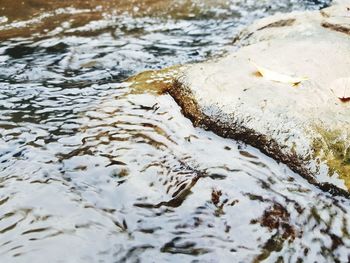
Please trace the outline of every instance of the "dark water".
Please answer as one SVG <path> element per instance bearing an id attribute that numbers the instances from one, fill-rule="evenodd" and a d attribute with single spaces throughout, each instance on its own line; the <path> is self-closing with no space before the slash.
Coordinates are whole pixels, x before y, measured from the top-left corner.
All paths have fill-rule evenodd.
<path id="1" fill-rule="evenodd" d="M 223 139 L 193 126 L 181 113 L 179 108 L 169 95 L 133 94 L 123 80 L 139 71 L 194 61 L 221 54 L 228 49 L 238 28 L 262 16 L 281 11 L 319 8 L 325 2 L 300 1 L 247 1 L 230 1 L 226 9 L 214 9 L 208 14 L 195 18 L 133 17 L 127 14 L 119 15 L 103 11 L 102 18 L 76 27 L 66 20 L 52 30 L 29 37 L 4 38 L 0 46 L 0 262 L 257 262 L 265 259 L 269 262 L 347 262 L 350 250 L 349 200 L 332 197 L 309 184 L 298 175 L 252 148 L 231 140 Z M 23 30 L 17 23 L 28 21 L 6 21 L 6 13 L 0 14 L 4 18 L 0 29 Z M 73 17 L 80 9 L 68 9 Z"/>

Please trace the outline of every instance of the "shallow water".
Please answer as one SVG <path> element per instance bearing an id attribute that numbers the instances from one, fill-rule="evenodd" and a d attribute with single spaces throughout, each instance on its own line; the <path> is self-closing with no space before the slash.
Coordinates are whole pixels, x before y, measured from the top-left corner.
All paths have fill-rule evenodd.
<path id="1" fill-rule="evenodd" d="M 200 60 L 225 53 L 240 27 L 262 16 L 281 11 L 318 8 L 323 2 L 314 5 L 311 1 L 259 1 L 247 1 L 230 1 L 226 7 L 214 8 L 199 14 L 197 18 L 190 14 L 179 17 L 149 16 L 133 16 L 127 13 L 119 14 L 99 7 L 98 15 L 76 24 L 63 20 L 49 30 L 36 30 L 30 38 L 24 32 L 30 30 L 17 25 L 30 20 L 45 28 L 47 22 L 34 20 L 39 14 L 27 14 L 21 19 L 0 12 L 3 22 L 0 26 L 0 83 L 0 262 L 255 262 L 267 258 L 269 262 L 347 262 L 350 249 L 349 201 L 322 192 L 283 165 L 265 156 L 255 149 L 196 128 L 182 115 L 179 108 L 169 95 L 133 94 L 124 79 L 139 71 Z M 81 10 L 76 6 L 67 13 L 73 20 Z M 50 10 L 43 9 L 39 15 L 52 14 Z"/>

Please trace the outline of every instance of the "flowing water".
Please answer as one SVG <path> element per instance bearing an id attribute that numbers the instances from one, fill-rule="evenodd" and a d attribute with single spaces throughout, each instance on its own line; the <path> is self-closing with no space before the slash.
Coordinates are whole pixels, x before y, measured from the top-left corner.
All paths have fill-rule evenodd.
<path id="1" fill-rule="evenodd" d="M 0 262 L 258 262 L 265 259 L 269 262 L 347 262 L 350 249 L 349 200 L 324 193 L 293 172 L 253 148 L 231 140 L 224 139 L 194 126 L 181 113 L 180 109 L 169 95 L 148 93 L 135 94 L 123 80 L 140 71 L 200 60 L 219 55 L 230 49 L 232 39 L 241 27 L 260 17 L 279 12 L 321 8 L 327 1 L 271 1 L 230 0 L 219 6 L 203 6 L 174 14 L 170 8 L 153 16 L 146 12 L 138 15 L 138 6 L 119 13 L 111 7 L 74 5 L 51 10 L 45 2 L 29 1 L 21 8 L 21 1 L 4 1 L 0 14 Z"/>

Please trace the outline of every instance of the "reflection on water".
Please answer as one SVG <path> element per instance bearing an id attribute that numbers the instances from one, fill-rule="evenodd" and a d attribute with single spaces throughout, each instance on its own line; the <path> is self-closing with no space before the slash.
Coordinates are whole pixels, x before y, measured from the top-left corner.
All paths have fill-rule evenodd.
<path id="1" fill-rule="evenodd" d="M 270 12 L 283 11 L 311 6 L 311 1 L 263 1 L 253 11 L 254 1 L 231 1 L 226 12 L 237 12 L 236 16 L 215 15 L 201 19 L 135 17 L 105 13 L 104 17 L 75 27 L 71 25 L 61 26 L 31 38 L 8 38 L 0 43 L 0 252 L 1 262 L 218 262 L 258 262 L 267 258 L 269 262 L 317 262 L 348 261 L 350 242 L 348 216 L 349 201 L 323 193 L 281 164 L 275 162 L 254 149 L 194 127 L 181 113 L 179 108 L 169 95 L 133 94 L 122 80 L 141 70 L 198 60 L 223 52 L 229 45 L 238 26 Z M 12 27 L 14 22 L 9 17 L 4 26 Z"/>

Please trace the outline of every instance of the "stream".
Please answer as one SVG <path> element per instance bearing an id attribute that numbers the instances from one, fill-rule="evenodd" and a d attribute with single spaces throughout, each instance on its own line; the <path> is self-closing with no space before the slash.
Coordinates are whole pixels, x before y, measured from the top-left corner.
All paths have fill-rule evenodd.
<path id="1" fill-rule="evenodd" d="M 99 5 L 93 1 L 87 6 L 80 0 L 69 6 L 50 6 L 39 0 L 22 2 L 4 0 L 4 7 L 0 2 L 0 262 L 69 262 L 262 262 L 349 262 L 350 254 L 349 200 L 323 192 L 284 165 L 273 160 L 252 147 L 236 141 L 221 138 L 212 133 L 193 126 L 182 114 L 180 108 L 168 94 L 157 95 L 151 92 L 135 93 L 124 80 L 140 71 L 205 60 L 222 55 L 231 50 L 234 37 L 245 26 L 259 18 L 279 12 L 288 12 L 296 10 L 314 10 L 326 6 L 330 2 L 318 0 L 229 0 L 219 6 L 201 6 L 182 12 L 170 9 L 153 14 L 134 7 L 118 13 L 118 1 L 110 1 L 108 6 Z"/>

